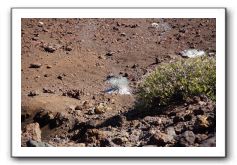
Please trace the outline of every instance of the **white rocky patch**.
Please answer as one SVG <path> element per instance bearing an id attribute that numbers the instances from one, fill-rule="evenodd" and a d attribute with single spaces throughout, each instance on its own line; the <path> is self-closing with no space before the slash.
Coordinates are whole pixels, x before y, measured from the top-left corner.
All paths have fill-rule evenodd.
<path id="1" fill-rule="evenodd" d="M 167 31 L 171 29 L 171 28 L 168 23 L 163 22 L 161 23 L 155 23 L 155 22 L 151 24 L 150 28 L 154 28 L 161 31 Z"/>
<path id="2" fill-rule="evenodd" d="M 181 56 L 191 58 L 193 58 L 206 55 L 205 51 L 201 50 L 193 49 L 189 49 L 185 50 L 181 52 Z"/>
<path id="3" fill-rule="evenodd" d="M 131 93 L 131 91 L 128 84 L 129 84 L 129 83 L 126 77 L 118 76 L 114 76 L 110 78 L 108 78 L 106 82 L 111 86 L 104 91 L 107 93 L 117 93 L 123 95 L 130 95 Z"/>

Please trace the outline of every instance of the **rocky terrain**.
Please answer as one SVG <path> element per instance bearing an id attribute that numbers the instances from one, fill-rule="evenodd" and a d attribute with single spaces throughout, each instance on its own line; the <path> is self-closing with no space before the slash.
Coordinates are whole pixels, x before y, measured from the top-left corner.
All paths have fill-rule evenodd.
<path id="1" fill-rule="evenodd" d="M 22 62 L 21 76 L 22 90 L 21 94 L 22 100 L 21 114 L 22 128 L 22 146 L 58 147 L 62 146 L 79 147 L 112 147 L 116 146 L 153 147 L 161 146 L 165 147 L 174 146 L 178 147 L 201 146 L 215 146 L 216 116 L 215 103 L 203 95 L 190 98 L 179 104 L 161 108 L 156 111 L 142 110 L 135 109 L 137 87 L 144 77 L 162 63 L 166 63 L 183 58 L 181 52 L 187 49 L 194 49 L 201 50 L 210 55 L 216 54 L 215 40 L 216 36 L 215 19 L 96 19 L 78 19 L 22 19 Z M 122 94 L 114 92 L 109 93 L 105 92 L 109 85 L 106 79 L 114 76 L 124 77 L 129 81 L 130 94 Z"/>

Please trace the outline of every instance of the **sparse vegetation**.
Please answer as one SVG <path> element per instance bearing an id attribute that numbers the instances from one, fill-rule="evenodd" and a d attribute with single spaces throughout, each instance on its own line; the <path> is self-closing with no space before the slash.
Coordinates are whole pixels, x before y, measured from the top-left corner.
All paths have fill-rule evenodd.
<path id="1" fill-rule="evenodd" d="M 165 63 L 158 66 L 155 71 L 146 77 L 144 81 L 140 84 L 139 89 L 138 95 L 139 105 L 146 108 L 150 108 L 160 106 L 165 106 L 174 102 L 182 101 L 188 97 L 197 96 L 203 94 L 210 98 L 210 99 L 215 100 L 216 90 L 216 61 L 214 57 L 196 57 L 198 58 L 183 59 L 179 61 L 169 63 Z"/>

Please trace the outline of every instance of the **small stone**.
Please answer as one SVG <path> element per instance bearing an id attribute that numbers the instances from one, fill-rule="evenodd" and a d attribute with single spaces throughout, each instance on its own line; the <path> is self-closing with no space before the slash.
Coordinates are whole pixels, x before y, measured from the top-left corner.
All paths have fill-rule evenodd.
<path id="1" fill-rule="evenodd" d="M 216 53 L 215 52 L 211 52 L 210 51 L 209 56 L 215 56 Z"/>
<path id="2" fill-rule="evenodd" d="M 28 96 L 33 97 L 39 95 L 39 92 L 37 91 L 30 91 L 28 95 Z"/>
<path id="3" fill-rule="evenodd" d="M 110 51 L 106 53 L 106 56 L 111 56 L 115 53 L 114 52 Z"/>
<path id="4" fill-rule="evenodd" d="M 48 45 L 44 47 L 44 50 L 47 52 L 52 53 L 56 51 L 56 48 L 52 46 Z"/>
<path id="5" fill-rule="evenodd" d="M 96 109 L 92 108 L 88 110 L 87 114 L 91 115 L 95 114 L 95 111 L 94 110 Z"/>
<path id="6" fill-rule="evenodd" d="M 68 51 L 72 51 L 72 47 L 70 46 L 66 46 L 65 50 Z"/>
<path id="7" fill-rule="evenodd" d="M 49 30 L 45 28 L 44 27 L 42 31 L 45 32 L 49 32 Z"/>
<path id="8" fill-rule="evenodd" d="M 151 28 L 158 28 L 159 26 L 159 24 L 157 23 L 152 23 L 151 26 Z"/>
<path id="9" fill-rule="evenodd" d="M 128 77 L 128 73 L 124 73 L 124 76 L 122 77 Z"/>
<path id="10" fill-rule="evenodd" d="M 122 33 L 119 35 L 123 36 L 126 36 L 126 33 Z"/>
<path id="11" fill-rule="evenodd" d="M 44 23 L 42 22 L 38 22 L 38 25 L 39 27 L 43 27 Z"/>
<path id="12" fill-rule="evenodd" d="M 30 68 L 40 68 L 42 65 L 43 64 L 37 63 L 31 63 L 30 66 Z"/>
<path id="13" fill-rule="evenodd" d="M 43 93 L 55 93 L 55 91 L 49 88 L 45 87 L 43 89 Z"/>
<path id="14" fill-rule="evenodd" d="M 33 42 L 34 41 L 38 41 L 40 39 L 37 37 L 32 37 Z"/>
<path id="15" fill-rule="evenodd" d="M 104 103 L 100 103 L 99 105 L 95 107 L 95 110 L 94 110 L 96 114 L 100 114 L 105 113 L 107 107 L 106 106 Z"/>
<path id="16" fill-rule="evenodd" d="M 45 68 L 49 69 L 53 67 L 51 65 L 46 65 L 48 66 Z"/>
<path id="17" fill-rule="evenodd" d="M 105 59 L 107 58 L 105 56 L 101 55 L 97 57 L 100 59 L 106 60 Z"/>
<path id="18" fill-rule="evenodd" d="M 75 107 L 75 110 L 82 110 L 82 107 L 78 105 Z"/>
<path id="19" fill-rule="evenodd" d="M 120 29 L 114 26 L 113 29 L 113 30 L 118 31 Z"/>
<path id="20" fill-rule="evenodd" d="M 140 65 L 136 64 L 134 64 L 131 68 L 135 69 L 136 68 Z"/>

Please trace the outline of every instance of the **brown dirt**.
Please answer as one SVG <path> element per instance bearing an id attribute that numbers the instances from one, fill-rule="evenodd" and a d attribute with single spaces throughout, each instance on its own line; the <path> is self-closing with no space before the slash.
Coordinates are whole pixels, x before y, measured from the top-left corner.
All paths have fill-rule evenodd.
<path id="1" fill-rule="evenodd" d="M 37 122 L 41 125 L 42 141 L 49 143 L 54 146 L 145 146 L 149 145 L 162 146 L 199 146 L 207 139 L 215 137 L 215 103 L 207 99 L 200 98 L 198 102 L 191 98 L 193 101 L 172 107 L 162 114 L 142 114 L 134 109 L 136 88 L 138 83 L 142 80 L 143 76 L 154 69 L 157 65 L 182 58 L 179 54 L 183 50 L 191 48 L 200 49 L 210 53 L 215 52 L 215 38 L 216 33 L 215 26 L 215 19 L 22 19 L 22 90 L 21 94 L 22 100 L 22 130 L 28 123 Z M 105 82 L 107 76 L 112 74 L 126 76 L 130 82 L 133 94 L 131 95 L 107 94 L 103 92 L 107 86 Z M 150 28 L 153 22 L 169 26 L 169 28 Z M 104 107 L 103 112 L 96 114 L 93 109 L 102 103 Z"/>

